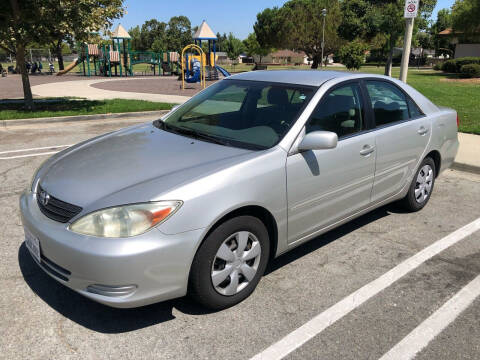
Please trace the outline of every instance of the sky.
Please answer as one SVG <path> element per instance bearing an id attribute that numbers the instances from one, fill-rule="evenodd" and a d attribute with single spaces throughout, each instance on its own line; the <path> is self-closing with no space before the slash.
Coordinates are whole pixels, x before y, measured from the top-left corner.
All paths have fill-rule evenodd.
<path id="1" fill-rule="evenodd" d="M 241 39 L 246 38 L 249 33 L 253 31 L 253 25 L 255 22 L 257 13 L 268 7 L 280 6 L 287 1 L 283 0 L 243 0 L 239 1 L 225 0 L 208 0 L 204 1 L 182 0 L 156 1 L 148 0 L 126 0 L 127 14 L 121 19 L 115 22 L 115 26 L 120 22 L 127 30 L 137 25 L 141 25 L 147 20 L 154 18 L 160 21 L 167 22 L 172 16 L 185 15 L 190 19 L 192 26 L 200 25 L 203 20 L 206 20 L 214 32 L 227 33 L 231 32 L 237 37 Z M 432 17 L 436 19 L 437 11 L 443 8 L 450 8 L 455 0 L 438 0 Z"/>

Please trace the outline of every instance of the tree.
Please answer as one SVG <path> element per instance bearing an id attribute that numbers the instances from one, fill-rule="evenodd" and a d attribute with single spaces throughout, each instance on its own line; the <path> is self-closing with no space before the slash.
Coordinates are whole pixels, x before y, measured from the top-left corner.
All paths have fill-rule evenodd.
<path id="1" fill-rule="evenodd" d="M 36 6 L 40 13 L 36 22 L 43 22 L 43 32 L 38 34 L 37 41 L 50 45 L 58 60 L 60 70 L 64 69 L 62 48 L 65 41 L 73 46 L 75 42 L 87 42 L 91 37 L 92 33 L 111 27 L 113 20 L 122 17 L 125 11 L 122 0 L 41 0 L 42 6 Z"/>
<path id="2" fill-rule="evenodd" d="M 308 57 L 312 59 L 312 68 L 317 68 L 321 60 L 321 47 L 323 28 L 323 20 L 322 9 L 327 9 L 327 15 L 325 19 L 325 54 L 335 52 L 341 46 L 342 42 L 337 33 L 338 26 L 340 25 L 341 17 L 340 6 L 338 0 L 290 0 L 280 8 L 275 7 L 271 9 L 266 9 L 257 15 L 257 20 L 254 26 L 256 36 L 260 45 L 265 48 L 286 48 L 303 51 Z"/>
<path id="3" fill-rule="evenodd" d="M 393 52 L 394 48 L 402 37 L 405 30 L 405 20 L 403 16 L 405 0 L 344 0 L 342 3 L 342 9 L 346 15 L 343 19 L 339 29 L 339 33 L 342 38 L 351 41 L 356 38 L 366 42 L 370 42 L 375 34 L 384 34 L 383 52 L 387 54 L 387 60 L 385 66 L 385 75 L 391 76 Z M 421 0 L 419 9 L 420 15 L 416 22 L 415 31 L 422 29 L 426 29 L 428 23 L 427 20 L 430 16 L 436 4 L 436 0 Z"/>
<path id="4" fill-rule="evenodd" d="M 167 28 L 167 24 L 164 22 L 160 22 L 156 19 L 152 19 L 147 21 L 142 25 L 140 33 L 140 37 L 143 50 L 147 50 L 160 51 L 166 48 L 167 38 L 167 34 L 166 32 Z"/>
<path id="5" fill-rule="evenodd" d="M 240 54 L 244 51 L 244 47 L 242 41 L 237 38 L 231 33 L 230 32 L 224 45 L 228 58 L 233 61 L 234 65 Z"/>
<path id="6" fill-rule="evenodd" d="M 98 31 L 106 25 L 111 25 L 111 20 L 120 17 L 123 13 L 122 0 L 66 0 L 62 1 L 54 0 L 0 0 L 0 46 L 16 56 L 17 68 L 22 75 L 22 81 L 24 93 L 25 106 L 29 109 L 33 109 L 33 100 L 27 71 L 25 65 L 25 50 L 28 45 L 34 43 L 41 45 L 53 45 L 58 53 L 59 64 L 63 66 L 61 52 L 65 41 L 85 41 L 92 31 Z"/>
<path id="7" fill-rule="evenodd" d="M 222 36 L 218 31 L 216 35 L 217 36 L 216 45 L 216 51 L 224 51 L 224 45 L 227 39 L 227 36 L 224 32 Z"/>
<path id="8" fill-rule="evenodd" d="M 176 51 L 180 53 L 185 46 L 193 42 L 192 36 L 191 23 L 189 19 L 185 16 L 175 16 L 170 19 L 168 23 L 168 27 L 166 31 L 166 44 L 168 49 L 172 51 Z"/>
<path id="9" fill-rule="evenodd" d="M 243 42 L 245 50 L 247 55 L 253 57 L 254 55 L 258 55 L 259 57 L 259 61 L 261 64 L 262 60 L 262 57 L 266 56 L 273 50 L 270 48 L 266 48 L 261 46 L 257 40 L 255 33 L 250 33 L 247 38 Z"/>
<path id="10" fill-rule="evenodd" d="M 480 0 L 456 0 L 452 8 L 452 21 L 453 29 L 457 32 L 462 32 L 466 35 L 470 35 L 477 34 L 480 30 Z"/>
<path id="11" fill-rule="evenodd" d="M 361 66 L 365 61 L 365 52 L 369 47 L 358 39 L 348 43 L 340 48 L 339 53 L 339 57 L 341 62 L 350 70 L 354 69 L 355 70 L 359 70 Z"/>
<path id="12" fill-rule="evenodd" d="M 129 29 L 128 31 L 131 37 L 131 46 L 132 50 L 139 51 L 147 50 L 144 47 L 141 36 L 141 32 L 140 27 L 138 25 L 134 27 Z"/>
<path id="13" fill-rule="evenodd" d="M 41 30 L 41 26 L 39 26 L 37 20 L 38 14 L 34 11 L 36 4 L 36 0 L 25 0 L 20 2 L 16 0 L 0 0 L 0 46 L 6 51 L 15 55 L 16 59 L 17 69 L 21 73 L 24 96 L 25 108 L 31 111 L 34 107 L 33 99 L 28 74 L 25 64 L 25 50 L 27 45 L 35 40 L 36 32 Z"/>
<path id="14" fill-rule="evenodd" d="M 285 44 L 285 38 L 282 34 L 284 29 L 284 24 L 278 6 L 273 8 L 265 8 L 262 12 L 257 14 L 257 19 L 254 25 L 254 30 L 256 38 L 260 46 L 264 48 L 272 48 L 283 47 Z"/>
<path id="15" fill-rule="evenodd" d="M 338 31 L 339 35 L 344 39 L 351 41 L 355 39 L 361 39 L 365 41 L 369 41 L 377 34 L 379 25 L 378 17 L 373 16 L 373 5 L 366 0 L 348 0 L 341 3 L 342 20 L 339 26 Z"/>
<path id="16" fill-rule="evenodd" d="M 441 54 L 448 53 L 450 56 L 453 52 L 453 49 L 450 43 L 450 39 L 445 36 L 440 36 L 439 33 L 444 30 L 452 27 L 452 17 L 450 9 L 440 9 L 437 14 L 437 20 L 432 26 L 430 30 L 433 39 L 434 47 L 437 56 Z"/>

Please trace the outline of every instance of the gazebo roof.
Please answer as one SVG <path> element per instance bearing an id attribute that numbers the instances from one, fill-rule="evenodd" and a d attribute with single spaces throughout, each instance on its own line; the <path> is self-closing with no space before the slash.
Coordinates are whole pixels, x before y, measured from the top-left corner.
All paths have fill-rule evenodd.
<path id="1" fill-rule="evenodd" d="M 114 32 L 113 30 L 112 38 L 126 39 L 130 39 L 131 37 L 125 28 L 120 24 L 115 28 Z"/>
<path id="2" fill-rule="evenodd" d="M 216 36 L 204 19 L 203 22 L 195 33 L 193 37 L 194 40 L 216 40 L 217 38 Z"/>

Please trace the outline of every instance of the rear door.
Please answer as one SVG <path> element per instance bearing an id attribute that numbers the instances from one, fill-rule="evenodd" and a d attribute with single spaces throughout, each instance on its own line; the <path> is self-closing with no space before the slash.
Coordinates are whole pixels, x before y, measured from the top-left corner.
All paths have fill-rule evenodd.
<path id="1" fill-rule="evenodd" d="M 305 126 L 305 133 L 321 130 L 336 132 L 339 139 L 337 147 L 332 149 L 307 151 L 289 155 L 286 163 L 288 208 L 288 242 L 291 243 L 302 240 L 312 234 L 369 205 L 374 176 L 375 160 L 375 133 L 370 131 L 371 125 L 367 120 L 363 92 L 359 82 L 351 81 L 336 86 L 322 98 Z"/>
<path id="2" fill-rule="evenodd" d="M 406 93 L 393 83 L 388 80 L 364 80 L 364 82 L 375 120 L 376 164 L 375 176 L 372 194 L 372 202 L 378 202 L 394 195 L 403 188 L 414 171 L 428 144 L 431 133 L 431 123 L 414 102 Z"/>

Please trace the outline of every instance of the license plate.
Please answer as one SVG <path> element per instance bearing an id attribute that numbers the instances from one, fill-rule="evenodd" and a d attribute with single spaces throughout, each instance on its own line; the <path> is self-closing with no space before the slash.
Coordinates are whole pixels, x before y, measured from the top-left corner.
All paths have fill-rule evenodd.
<path id="1" fill-rule="evenodd" d="M 32 255 L 39 263 L 41 262 L 41 258 L 40 245 L 38 238 L 35 237 L 30 231 L 25 228 L 24 230 L 25 234 L 25 242 L 26 246 L 29 250 Z"/>

